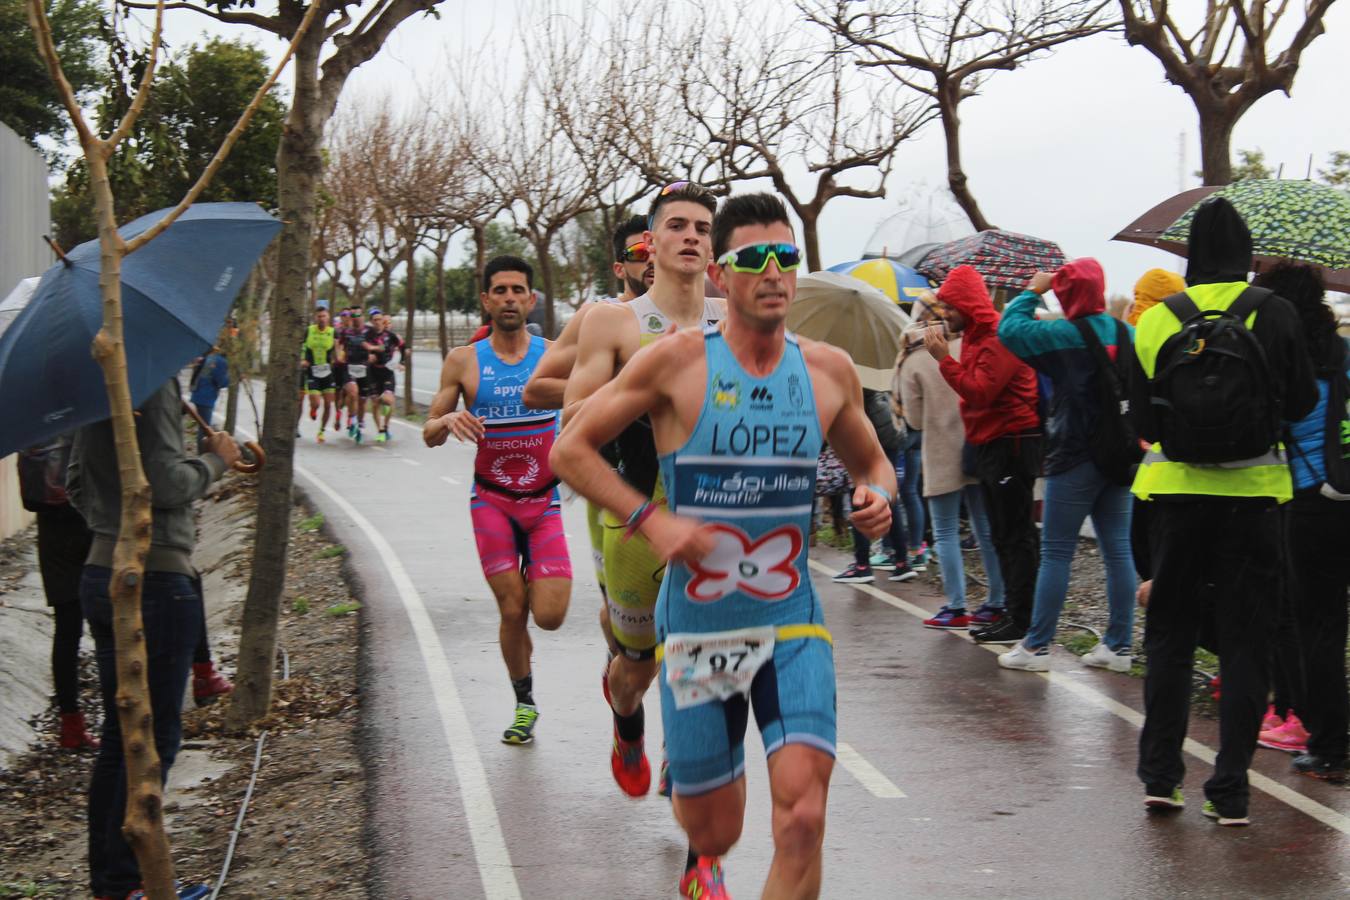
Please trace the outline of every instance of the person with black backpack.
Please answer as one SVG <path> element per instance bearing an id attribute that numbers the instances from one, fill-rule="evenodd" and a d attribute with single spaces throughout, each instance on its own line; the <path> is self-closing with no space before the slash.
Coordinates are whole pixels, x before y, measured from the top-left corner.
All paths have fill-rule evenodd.
<path id="1" fill-rule="evenodd" d="M 1212 617 L 1223 687 L 1219 703 L 1219 747 L 1214 772 L 1205 785 L 1204 814 L 1222 825 L 1249 825 L 1247 775 L 1267 701 L 1268 642 L 1281 583 L 1280 504 L 1292 499 L 1293 485 L 1281 439 L 1284 421 L 1299 421 L 1313 411 L 1318 394 L 1297 313 L 1286 299 L 1246 283 L 1252 264 L 1252 239 L 1243 219 L 1225 198 L 1202 202 L 1193 217 L 1188 242 L 1187 291 L 1166 298 L 1141 316 L 1136 330 L 1130 411 L 1138 432 L 1150 445 L 1131 487 L 1136 496 L 1154 504 L 1149 538 L 1154 579 L 1145 619 L 1145 711 L 1137 773 L 1145 785 L 1145 806 L 1153 811 L 1183 808 L 1181 789 L 1195 649 L 1203 618 Z"/>
<path id="2" fill-rule="evenodd" d="M 1282 265 L 1255 278 L 1254 284 L 1273 290 L 1290 301 L 1298 314 L 1317 380 L 1318 402 L 1309 415 L 1289 425 L 1290 464 L 1295 494 L 1286 509 L 1285 533 L 1288 568 L 1287 599 L 1296 637 L 1295 659 L 1283 665 L 1291 683 L 1292 705 L 1306 730 L 1306 751 L 1293 759 L 1293 770 L 1316 777 L 1342 781 L 1347 775 L 1347 758 L 1350 754 L 1350 694 L 1346 683 L 1347 588 L 1350 583 L 1350 556 L 1345 545 L 1350 529 L 1350 357 L 1346 341 L 1337 334 L 1335 316 L 1325 301 L 1322 280 L 1316 269 L 1305 265 Z"/>
<path id="3" fill-rule="evenodd" d="M 1130 531 L 1132 500 L 1128 486 L 1142 451 L 1128 416 L 1127 384 L 1132 342 L 1130 327 L 1105 313 L 1105 275 L 1097 259 L 1081 258 L 1066 264 L 1053 273 L 1037 273 L 1004 310 L 997 335 L 1007 349 L 1049 379 L 1053 387 L 1047 421 L 1041 542 L 1031 626 L 1023 640 L 998 658 L 1003 668 L 1046 672 L 1050 666 L 1050 649 L 1068 589 L 1070 568 L 1084 520 L 1091 516 L 1105 570 L 1110 624 L 1098 644 L 1082 657 L 1083 664 L 1127 673 L 1131 666 L 1136 581 L 1131 556 Z M 1041 321 L 1035 317 L 1045 291 L 1053 289 L 1066 318 Z"/>

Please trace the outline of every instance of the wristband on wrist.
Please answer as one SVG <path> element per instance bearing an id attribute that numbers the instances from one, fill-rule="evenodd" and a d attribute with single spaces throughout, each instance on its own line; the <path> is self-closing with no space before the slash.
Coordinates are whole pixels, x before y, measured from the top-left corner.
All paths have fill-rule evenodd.
<path id="1" fill-rule="evenodd" d="M 893 499 L 889 492 L 879 485 L 869 483 L 864 486 L 885 498 L 885 499 L 888 506 L 893 503 Z"/>
<path id="2" fill-rule="evenodd" d="M 628 518 L 625 525 L 624 540 L 630 539 L 640 528 L 645 521 L 656 510 L 656 506 L 651 500 L 644 500 Z"/>

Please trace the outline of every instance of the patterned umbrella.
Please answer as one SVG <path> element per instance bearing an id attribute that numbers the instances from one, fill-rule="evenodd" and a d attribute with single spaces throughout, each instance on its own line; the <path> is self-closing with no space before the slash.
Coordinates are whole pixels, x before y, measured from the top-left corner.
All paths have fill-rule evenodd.
<path id="1" fill-rule="evenodd" d="M 872 258 L 842 263 L 829 267 L 827 271 L 849 275 L 875 287 L 897 304 L 909 305 L 920 294 L 934 287 L 924 275 L 889 258 Z"/>
<path id="2" fill-rule="evenodd" d="M 1190 226 L 1197 207 L 1207 198 L 1221 196 L 1228 199 L 1244 219 L 1252 235 L 1254 254 L 1258 262 L 1298 261 L 1323 267 L 1327 288 L 1350 290 L 1350 192 L 1306 181 L 1261 179 L 1240 181 L 1223 187 L 1201 187 L 1178 194 L 1149 210 L 1116 235 L 1113 239 L 1153 246 L 1185 256 Z"/>
<path id="3" fill-rule="evenodd" d="M 1053 242 L 1018 233 L 992 229 L 937 246 L 925 255 L 915 268 L 937 282 L 942 281 L 953 268 L 962 265 L 970 265 L 980 273 L 989 287 L 1021 289 L 1036 271 L 1053 271 L 1066 262 L 1063 250 Z"/>

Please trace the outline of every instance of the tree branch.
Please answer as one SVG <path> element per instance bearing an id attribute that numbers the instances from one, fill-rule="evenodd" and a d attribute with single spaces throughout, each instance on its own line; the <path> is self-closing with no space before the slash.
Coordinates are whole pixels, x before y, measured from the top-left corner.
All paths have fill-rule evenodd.
<path id="1" fill-rule="evenodd" d="M 65 75 L 55 48 L 51 27 L 41 0 L 28 0 L 28 18 L 36 38 L 39 52 L 79 137 L 87 154 L 101 142 L 89 127 L 81 111 L 72 86 Z"/>
<path id="2" fill-rule="evenodd" d="M 126 253 L 132 253 L 155 238 L 176 221 L 206 188 L 228 155 L 284 69 L 323 5 L 319 2 L 312 2 L 305 16 L 283 55 L 267 79 L 260 85 L 253 98 L 224 140 L 203 172 L 181 201 L 172 211 L 126 245 Z"/>
<path id="3" fill-rule="evenodd" d="M 263 16 L 255 13 L 214 10 L 185 2 L 170 2 L 162 4 L 165 10 L 183 9 L 190 10 L 225 23 L 250 25 L 275 34 L 284 34 L 284 26 L 279 18 Z M 118 0 L 118 4 L 124 8 L 146 10 L 156 10 L 156 4 L 136 2 L 132 0 Z"/>

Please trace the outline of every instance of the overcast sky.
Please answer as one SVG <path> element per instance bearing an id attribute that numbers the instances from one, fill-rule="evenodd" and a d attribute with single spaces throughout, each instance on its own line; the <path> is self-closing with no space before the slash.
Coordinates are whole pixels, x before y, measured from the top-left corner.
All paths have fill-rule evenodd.
<path id="1" fill-rule="evenodd" d="M 1119 36 L 1098 36 L 1068 45 L 1013 72 L 996 72 L 980 95 L 962 104 L 964 162 L 972 190 L 988 218 L 999 227 L 1057 240 L 1069 256 L 1096 256 L 1106 268 L 1109 292 L 1129 294 L 1138 275 L 1152 266 L 1176 267 L 1176 257 L 1146 247 L 1109 241 L 1111 236 L 1156 202 L 1200 182 L 1190 174 L 1199 168 L 1197 125 L 1192 105 L 1180 89 L 1165 83 L 1159 62 L 1144 49 L 1128 47 Z M 1350 150 L 1350 104 L 1347 100 L 1346 58 L 1350 53 L 1350 4 L 1336 4 L 1326 18 L 1327 31 L 1305 52 L 1291 98 L 1277 93 L 1262 99 L 1238 122 L 1232 150 L 1261 148 L 1272 165 L 1284 164 L 1284 177 L 1304 177 L 1311 153 L 1315 172 L 1333 150 Z M 434 88 L 446 79 L 446 59 L 460 48 L 506 43 L 524 11 L 538 5 L 452 1 L 442 4 L 439 20 L 418 16 L 404 23 L 379 55 L 350 79 L 344 102 L 359 102 L 414 83 Z M 904 197 L 925 201 L 927 194 L 946 185 L 942 133 L 935 123 L 901 148 L 884 200 L 831 200 L 820 221 L 822 255 L 827 265 L 859 257 L 880 223 L 897 212 Z M 256 29 L 216 26 L 195 12 L 166 12 L 167 36 L 175 45 L 196 39 L 205 31 L 260 41 Z M 509 66 L 509 53 L 494 58 Z M 274 39 L 263 46 L 279 53 Z"/>

